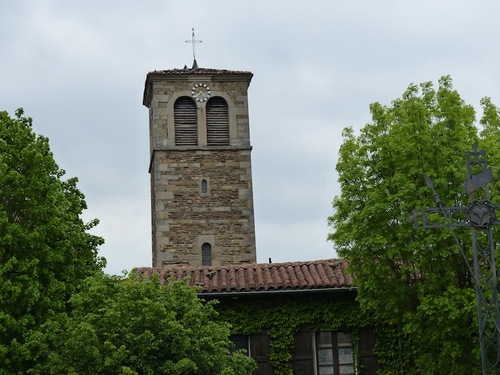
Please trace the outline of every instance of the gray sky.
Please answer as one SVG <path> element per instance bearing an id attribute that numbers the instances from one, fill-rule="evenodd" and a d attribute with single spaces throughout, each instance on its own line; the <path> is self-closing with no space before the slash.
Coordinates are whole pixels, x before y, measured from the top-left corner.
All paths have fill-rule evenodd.
<path id="1" fill-rule="evenodd" d="M 191 38 L 191 27 L 203 42 L 197 45 L 197 60 L 200 67 L 252 71 L 254 75 L 249 91 L 254 193 L 258 262 L 276 262 L 330 258 L 336 255 L 331 244 L 326 241 L 332 199 L 339 191 L 335 170 L 342 129 L 347 126 L 361 127 L 370 121 L 369 104 L 376 101 L 389 105 L 410 83 L 435 82 L 443 75 L 451 75 L 456 89 L 466 101 L 479 109 L 479 100 L 486 95 L 500 106 L 500 3 L 496 0 L 383 0 L 233 1 L 87 0 L 5 0 L 0 3 L 0 109 L 13 114 L 16 108 L 23 107 L 27 116 L 33 117 L 35 131 L 48 137 L 57 162 L 67 173 L 67 177 L 77 176 L 89 207 L 85 214 L 85 221 L 97 217 L 102 221 L 93 232 L 106 238 L 100 254 L 108 259 L 107 272 L 118 274 L 133 267 L 151 265 L 150 205 L 148 165 L 148 111 L 141 103 L 146 74 L 153 70 L 180 68 L 192 65 L 192 48 L 184 41 Z"/>

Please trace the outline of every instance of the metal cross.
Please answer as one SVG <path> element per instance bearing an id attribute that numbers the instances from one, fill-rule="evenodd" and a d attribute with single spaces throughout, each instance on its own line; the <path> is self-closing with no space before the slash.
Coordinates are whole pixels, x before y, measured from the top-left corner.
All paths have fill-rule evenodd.
<path id="1" fill-rule="evenodd" d="M 193 58 L 195 62 L 196 60 L 196 44 L 198 43 L 202 43 L 202 40 L 197 40 L 195 39 L 195 35 L 194 28 L 192 28 L 192 36 L 191 40 L 186 40 L 185 43 L 190 43 L 192 44 L 193 52 Z"/>
<path id="2" fill-rule="evenodd" d="M 466 152 L 467 159 L 467 179 L 464 183 L 464 189 L 468 196 L 469 201 L 467 207 L 444 207 L 437 193 L 434 188 L 432 180 L 427 176 L 425 178 L 427 185 L 432 191 L 437 208 L 422 209 L 420 217 L 417 209 L 413 210 L 413 216 L 409 219 L 414 222 L 414 228 L 418 228 L 421 220 L 423 228 L 449 228 L 453 235 L 468 268 L 474 279 L 478 306 L 477 306 L 482 369 L 482 375 L 500 374 L 500 313 L 498 295 L 498 285 L 499 271 L 496 266 L 495 257 L 495 245 L 492 226 L 500 223 L 495 214 L 500 205 L 491 203 L 488 185 L 493 179 L 492 171 L 487 166 L 486 160 L 480 158 L 486 155 L 485 150 L 478 150 L 477 145 L 473 144 L 473 151 Z M 472 235 L 473 261 L 472 267 L 458 240 L 453 228 L 470 226 Z M 444 220 L 435 221 L 436 214 L 441 214 Z"/>

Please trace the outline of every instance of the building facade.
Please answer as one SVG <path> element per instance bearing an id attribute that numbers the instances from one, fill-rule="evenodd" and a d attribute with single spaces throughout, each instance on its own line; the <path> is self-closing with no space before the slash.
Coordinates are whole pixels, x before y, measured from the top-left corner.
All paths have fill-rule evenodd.
<path id="1" fill-rule="evenodd" d="M 221 266 L 192 266 L 177 268 L 139 268 L 134 271 L 138 277 L 148 279 L 158 277 L 161 282 L 165 283 L 177 280 L 198 288 L 200 297 L 206 300 L 216 299 L 220 302 L 214 306 L 219 312 L 221 319 L 230 323 L 232 331 L 231 339 L 237 349 L 242 349 L 256 361 L 258 367 L 251 375 L 271 375 L 287 367 L 295 375 L 375 375 L 379 369 L 377 357 L 374 352 L 376 336 L 370 317 L 361 310 L 356 300 L 356 289 L 351 276 L 347 271 L 348 261 L 337 259 L 325 260 Z"/>
<path id="2" fill-rule="evenodd" d="M 149 110 L 151 196 L 152 214 L 152 267 L 173 267 L 183 265 L 219 265 L 256 263 L 256 255 L 251 162 L 251 151 L 247 92 L 253 74 L 249 72 L 198 68 L 190 68 L 155 71 L 148 73 L 145 84 L 143 103 Z"/>

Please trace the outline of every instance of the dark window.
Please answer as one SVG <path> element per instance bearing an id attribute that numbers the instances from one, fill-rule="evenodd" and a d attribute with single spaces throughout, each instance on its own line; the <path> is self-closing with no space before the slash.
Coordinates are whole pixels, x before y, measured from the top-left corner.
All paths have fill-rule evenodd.
<path id="1" fill-rule="evenodd" d="M 207 102 L 206 109 L 207 142 L 207 145 L 212 146 L 229 145 L 229 125 L 228 106 L 226 101 L 220 97 L 214 97 Z"/>
<path id="2" fill-rule="evenodd" d="M 174 105 L 174 119 L 175 141 L 175 145 L 183 146 L 184 145 L 198 145 L 197 107 L 195 102 L 190 97 L 182 97 L 177 99 Z"/>
<path id="3" fill-rule="evenodd" d="M 208 243 L 204 243 L 202 246 L 202 265 L 206 266 L 210 266 L 212 263 L 212 252 L 211 250 L 212 246 Z"/>
<path id="4" fill-rule="evenodd" d="M 229 338 L 232 342 L 234 345 L 233 351 L 244 350 L 248 355 L 249 353 L 249 347 L 248 342 L 249 340 L 247 335 L 239 334 L 231 334 Z"/>
<path id="5" fill-rule="evenodd" d="M 206 179 L 202 179 L 201 184 L 201 193 L 206 194 L 208 193 L 208 181 Z"/>

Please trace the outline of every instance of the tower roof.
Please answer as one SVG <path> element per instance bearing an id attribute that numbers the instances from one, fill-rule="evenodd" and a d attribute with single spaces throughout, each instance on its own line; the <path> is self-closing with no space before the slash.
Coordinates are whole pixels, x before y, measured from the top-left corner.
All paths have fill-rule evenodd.
<path id="1" fill-rule="evenodd" d="M 192 68 L 185 67 L 181 69 L 157 70 L 147 73 L 147 79 L 150 77 L 160 76 L 179 75 L 230 75 L 247 76 L 251 79 L 253 73 L 246 71 L 230 70 L 224 69 L 202 68 L 198 67 Z"/>
<path id="2" fill-rule="evenodd" d="M 187 79 L 188 76 L 199 76 L 210 77 L 211 80 L 237 80 L 246 81 L 249 85 L 254 74 L 249 71 L 228 70 L 224 69 L 202 68 L 197 67 L 193 68 L 188 68 L 186 65 L 184 68 L 180 69 L 158 70 L 152 71 L 147 74 L 143 98 L 143 105 L 148 106 L 151 98 L 151 94 L 152 82 L 156 80 L 172 79 L 173 80 L 179 79 L 180 80 Z"/>

